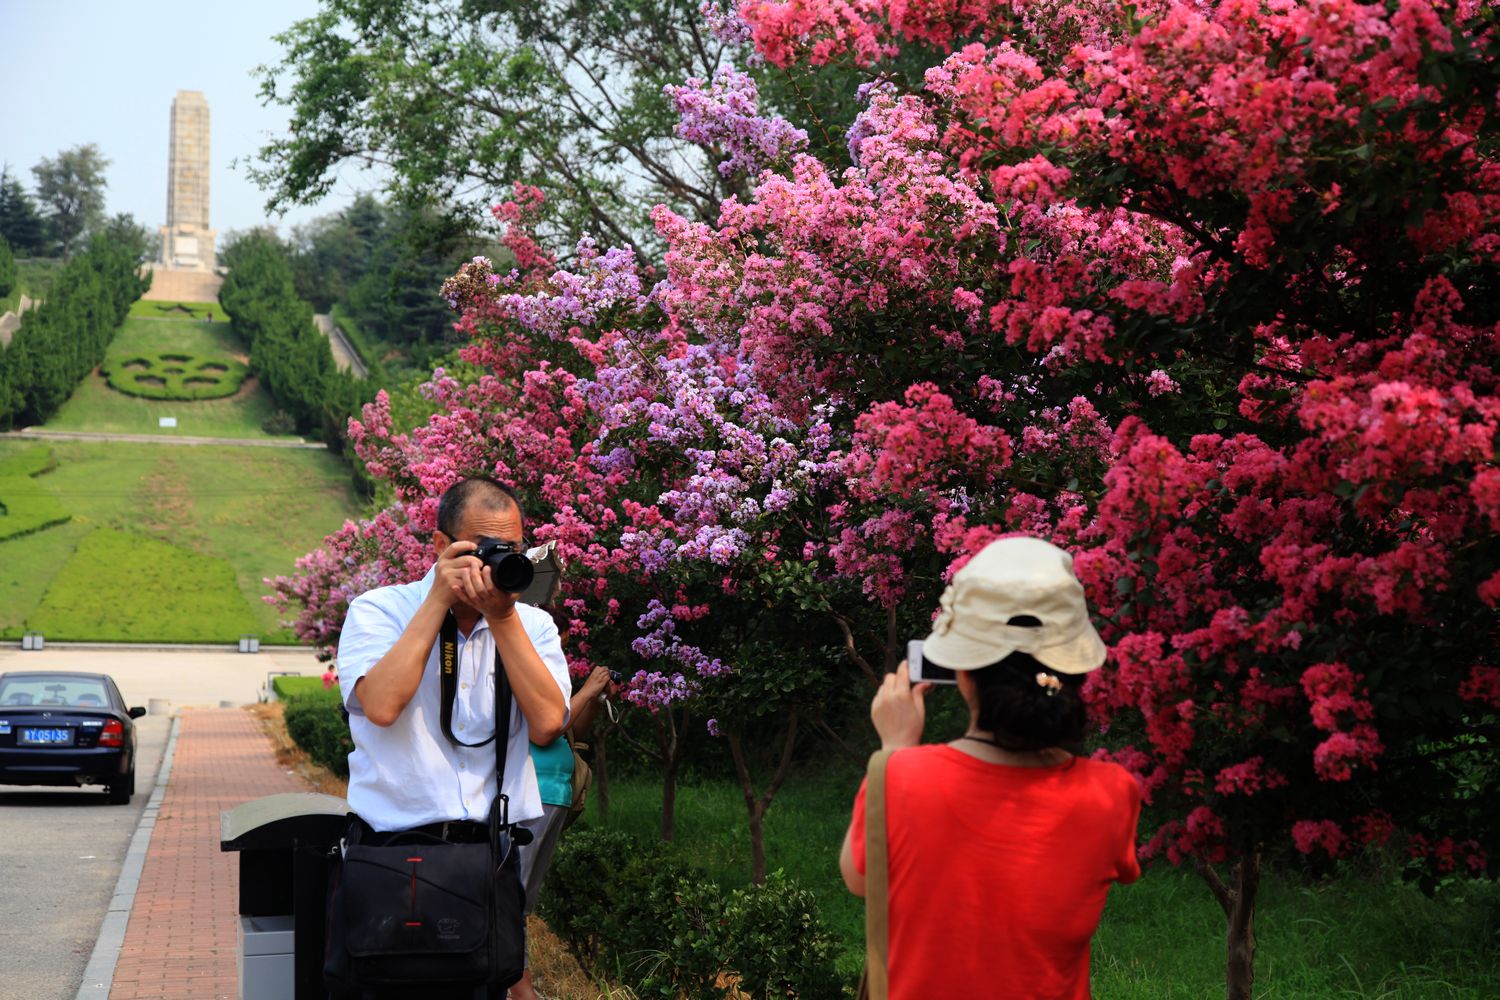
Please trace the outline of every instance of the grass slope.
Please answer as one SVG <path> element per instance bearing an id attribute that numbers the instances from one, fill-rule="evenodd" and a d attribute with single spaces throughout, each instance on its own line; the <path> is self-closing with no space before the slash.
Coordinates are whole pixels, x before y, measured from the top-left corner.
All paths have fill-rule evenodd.
<path id="1" fill-rule="evenodd" d="M 69 603 L 52 594 L 73 595 L 75 572 L 99 578 L 117 572 L 109 562 L 97 562 L 99 540 L 88 541 L 95 529 L 124 532 L 174 546 L 208 562 L 223 564 L 229 569 L 206 583 L 203 599 L 218 607 L 223 600 L 243 610 L 215 641 L 231 641 L 244 631 L 259 634 L 269 642 L 292 642 L 292 636 L 278 627 L 275 611 L 260 599 L 267 592 L 262 578 L 292 572 L 293 562 L 359 509 L 346 466 L 328 452 L 308 450 L 72 442 L 51 445 L 58 467 L 45 475 L 30 480 L 73 516 L 68 523 L 0 543 L 0 638 L 18 638 L 26 628 L 42 628 L 33 618 L 44 608 L 52 627 L 40 629 L 54 637 L 105 638 L 105 634 L 85 635 L 85 627 L 107 630 L 81 607 L 72 621 Z M 115 634 L 135 628 L 156 599 L 143 588 L 127 588 L 120 601 Z M 20 440 L 0 440 L 0 461 L 36 446 Z M 177 628 L 161 617 L 163 633 Z M 165 641 L 165 634 L 142 637 Z"/>
<path id="2" fill-rule="evenodd" d="M 254 379 L 248 379 L 235 395 L 218 400 L 146 400 L 126 395 L 111 388 L 101 374 L 88 375 L 46 427 L 50 429 L 183 436 L 268 438 L 261 425 L 275 412 L 273 402 Z M 105 367 L 141 356 L 178 352 L 203 361 L 216 360 L 242 366 L 248 359 L 244 348 L 232 334 L 228 324 L 127 319 L 107 352 Z M 159 427 L 160 417 L 176 417 L 176 428 Z"/>
<path id="3" fill-rule="evenodd" d="M 176 545 L 134 533 L 97 527 L 81 540 L 74 553 L 53 580 L 42 601 L 30 617 L 31 627 L 53 639 L 67 640 L 198 642 L 230 642 L 243 634 L 257 632 L 259 623 L 237 587 L 234 568 L 225 559 L 205 556 Z"/>
<path id="4" fill-rule="evenodd" d="M 67 510 L 34 481 L 34 477 L 51 470 L 54 462 L 51 450 L 45 446 L 25 450 L 0 461 L 0 541 L 17 537 L 65 523 L 70 516 Z"/>
<path id="5" fill-rule="evenodd" d="M 1407 1000 L 1487 1000 L 1500 995 L 1500 886 L 1481 882 L 1466 893 L 1428 899 L 1411 886 L 1369 873 L 1352 873 L 1330 884 L 1312 885 L 1273 872 L 1263 882 L 1256 928 L 1258 938 L 1256 996 L 1286 1000 L 1327 1000 L 1331 998 L 1401 998 Z M 1113 889 L 1093 947 L 1093 995 L 1104 1000 L 1201 1000 L 1224 992 L 1224 916 L 1196 874 L 1161 866 L 1148 871 L 1139 883 Z M 843 887 L 837 860 L 860 774 L 836 766 L 821 773 L 793 774 L 765 818 L 769 870 L 781 869 L 817 894 L 825 919 L 845 943 L 839 969 L 853 982 L 863 962 L 863 904 Z M 727 889 L 749 882 L 750 854 L 742 792 L 727 781 L 678 786 L 675 851 Z M 653 839 L 660 825 L 660 785 L 652 779 L 611 779 L 609 821 L 601 824 L 594 798 L 583 821 Z"/>

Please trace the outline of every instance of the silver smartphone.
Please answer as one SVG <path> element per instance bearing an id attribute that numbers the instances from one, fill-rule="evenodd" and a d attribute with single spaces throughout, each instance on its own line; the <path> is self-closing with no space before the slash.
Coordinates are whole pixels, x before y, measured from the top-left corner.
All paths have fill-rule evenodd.
<path id="1" fill-rule="evenodd" d="M 907 652 L 908 672 L 911 683 L 956 684 L 956 676 L 954 671 L 934 665 L 925 661 L 922 655 L 923 640 L 912 640 L 908 642 Z"/>

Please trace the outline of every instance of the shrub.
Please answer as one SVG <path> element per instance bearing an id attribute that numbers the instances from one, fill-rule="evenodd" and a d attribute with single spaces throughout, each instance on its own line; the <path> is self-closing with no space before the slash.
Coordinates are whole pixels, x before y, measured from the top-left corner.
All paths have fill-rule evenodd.
<path id="1" fill-rule="evenodd" d="M 348 755 L 354 748 L 347 721 L 340 710 L 341 701 L 338 690 L 320 690 L 294 695 L 286 701 L 284 719 L 289 735 L 313 760 L 344 779 L 349 777 Z"/>
<path id="2" fill-rule="evenodd" d="M 834 966 L 839 942 L 824 925 L 814 896 L 777 871 L 765 884 L 724 893 L 718 884 L 675 860 L 666 844 L 642 841 L 621 832 L 583 828 L 569 833 L 560 845 L 541 898 L 541 913 L 588 972 L 615 977 L 641 996 L 687 997 L 693 1000 L 721 1000 L 730 995 L 729 983 L 737 978 L 740 992 L 758 999 L 785 998 L 823 1000 L 844 994 Z"/>
<path id="3" fill-rule="evenodd" d="M 619 969 L 638 960 L 655 939 L 649 924 L 648 888 L 653 871 L 669 864 L 663 845 L 645 842 L 616 831 L 579 828 L 563 839 L 547 879 L 540 909 L 550 928 L 562 938 L 586 971 Z"/>
<path id="4" fill-rule="evenodd" d="M 295 417 L 283 410 L 277 409 L 261 425 L 263 431 L 269 435 L 278 436 L 295 434 L 297 427 Z"/>
<path id="5" fill-rule="evenodd" d="M 843 997 L 843 986 L 834 968 L 840 948 L 836 935 L 824 925 L 814 893 L 800 887 L 778 870 L 770 875 L 764 885 L 754 885 L 732 892 L 722 908 L 727 937 L 725 952 L 738 975 L 740 990 L 760 1000 L 794 997 L 806 1000 Z"/>

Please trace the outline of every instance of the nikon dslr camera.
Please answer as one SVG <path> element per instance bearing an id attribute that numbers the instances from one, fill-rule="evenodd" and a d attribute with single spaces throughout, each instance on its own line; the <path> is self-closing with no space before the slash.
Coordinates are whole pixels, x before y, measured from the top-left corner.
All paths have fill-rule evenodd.
<path id="1" fill-rule="evenodd" d="M 552 541 L 528 550 L 488 536 L 481 536 L 476 541 L 476 547 L 470 554 L 491 568 L 492 582 L 496 588 L 505 592 L 518 594 L 520 602 L 540 606 L 548 604 L 555 598 L 563 566 L 556 553 L 556 542 Z"/>

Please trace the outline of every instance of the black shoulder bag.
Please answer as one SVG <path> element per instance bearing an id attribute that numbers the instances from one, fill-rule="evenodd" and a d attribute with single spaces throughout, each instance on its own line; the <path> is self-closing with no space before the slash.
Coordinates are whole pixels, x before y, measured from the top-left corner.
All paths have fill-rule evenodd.
<path id="1" fill-rule="evenodd" d="M 497 650 L 495 668 L 496 712 L 497 796 L 490 810 L 487 841 L 454 843 L 426 829 L 373 834 L 357 817 L 351 824 L 329 902 L 325 982 L 334 997 L 462 995 L 502 997 L 523 973 L 525 953 L 524 890 L 518 875 L 518 847 L 530 839 L 528 831 L 510 826 L 507 797 L 503 792 L 511 701 L 510 686 Z M 450 611 L 442 628 L 440 653 L 441 721 L 444 734 L 455 745 L 475 747 L 488 743 L 465 744 L 452 736 L 451 720 L 456 684 L 457 622 Z"/>

